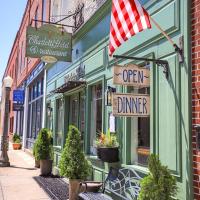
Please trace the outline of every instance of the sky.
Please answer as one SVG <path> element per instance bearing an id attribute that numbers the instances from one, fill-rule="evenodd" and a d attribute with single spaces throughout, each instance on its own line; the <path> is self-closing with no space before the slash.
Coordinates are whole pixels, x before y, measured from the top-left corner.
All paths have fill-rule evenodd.
<path id="1" fill-rule="evenodd" d="M 0 10 L 0 59 L 0 87 L 1 85 L 2 79 L 7 63 L 12 47 L 14 41 L 22 19 L 24 12 L 26 6 L 27 0 L 2 0 Z"/>

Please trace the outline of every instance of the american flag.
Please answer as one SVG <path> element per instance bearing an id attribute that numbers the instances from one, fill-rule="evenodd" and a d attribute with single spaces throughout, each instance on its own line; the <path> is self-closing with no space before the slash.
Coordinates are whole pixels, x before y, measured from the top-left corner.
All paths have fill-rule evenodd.
<path id="1" fill-rule="evenodd" d="M 112 0 L 112 10 L 111 17 L 110 32 L 109 53 L 110 57 L 116 49 L 118 47 L 125 41 L 129 39 L 132 36 L 144 30 L 144 29 L 151 28 L 150 19 L 150 18 L 147 12 L 141 5 L 138 1 L 139 0 Z"/>

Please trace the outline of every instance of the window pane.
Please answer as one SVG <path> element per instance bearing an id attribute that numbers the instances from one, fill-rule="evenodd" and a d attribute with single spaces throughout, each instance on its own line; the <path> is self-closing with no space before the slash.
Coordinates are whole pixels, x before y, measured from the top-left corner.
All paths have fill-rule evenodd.
<path id="1" fill-rule="evenodd" d="M 36 114 L 36 110 L 35 112 L 36 108 L 36 107 L 35 103 L 37 102 L 33 102 L 32 105 L 32 120 L 31 118 L 32 122 L 31 125 L 32 123 L 31 130 L 31 137 L 34 138 L 35 136 L 35 132 L 36 132 L 35 128 Z"/>
<path id="2" fill-rule="evenodd" d="M 91 126 L 91 130 L 90 147 L 91 145 L 90 150 L 91 154 L 96 155 L 95 141 L 96 139 L 97 133 L 98 135 L 101 131 L 102 133 L 102 84 L 99 84 L 92 87 L 92 91 L 91 108 L 91 122 L 92 120 Z"/>
<path id="3" fill-rule="evenodd" d="M 78 116 L 78 101 L 77 97 L 72 97 L 71 102 L 71 123 L 76 126 L 77 126 Z"/>
<path id="4" fill-rule="evenodd" d="M 149 155 L 150 151 L 150 117 L 132 117 L 131 120 L 131 160 L 132 164 L 136 164 L 146 166 L 147 164 L 147 159 Z M 150 94 L 150 88 L 144 88 L 140 89 L 133 89 L 132 92 L 138 94 Z"/>
<path id="5" fill-rule="evenodd" d="M 56 138 L 55 145 L 57 146 L 61 146 L 62 142 L 63 130 L 63 121 L 64 117 L 63 108 L 63 102 L 60 98 L 58 101 L 57 99 L 57 116 L 56 131 Z"/>
<path id="6" fill-rule="evenodd" d="M 83 141 L 84 143 L 84 138 L 85 124 L 85 98 L 84 94 L 85 93 L 81 94 L 80 101 L 80 128 L 81 136 L 82 144 L 84 144 Z"/>

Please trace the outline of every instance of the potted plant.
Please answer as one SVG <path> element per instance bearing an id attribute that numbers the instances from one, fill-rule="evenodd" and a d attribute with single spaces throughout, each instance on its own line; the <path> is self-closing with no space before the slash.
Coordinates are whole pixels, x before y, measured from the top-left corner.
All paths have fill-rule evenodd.
<path id="1" fill-rule="evenodd" d="M 16 150 L 22 149 L 21 148 L 21 140 L 19 135 L 15 133 L 16 134 L 14 134 L 12 139 L 13 143 L 12 146 L 13 144 L 13 149 Z"/>
<path id="2" fill-rule="evenodd" d="M 97 150 L 97 154 L 98 158 L 105 162 L 110 162 L 108 163 L 117 162 L 119 161 L 119 145 L 117 141 L 116 133 L 111 133 L 109 129 L 107 133 L 108 134 L 101 133 L 99 138 L 96 141 Z"/>
<path id="3" fill-rule="evenodd" d="M 172 176 L 169 169 L 168 170 L 167 166 L 162 166 L 160 161 L 157 155 L 151 154 L 148 159 L 148 162 L 149 174 L 141 180 L 141 190 L 139 194 L 139 199 L 137 200 L 173 200 L 175 197 L 177 193 L 177 186 L 175 177 Z"/>
<path id="4" fill-rule="evenodd" d="M 36 138 L 33 148 L 33 155 L 35 159 L 35 166 L 36 168 L 40 168 L 40 161 L 38 155 L 38 150 L 37 152 L 38 148 L 38 145 L 37 140 Z"/>
<path id="5" fill-rule="evenodd" d="M 75 126 L 71 125 L 70 124 L 64 149 L 63 149 L 59 165 L 60 169 L 60 174 L 65 177 L 69 178 L 69 200 L 76 200 L 78 196 L 79 188 L 79 183 L 83 180 L 84 180 L 89 176 L 91 171 L 91 167 L 84 154 L 82 150 L 81 136 L 79 131 Z"/>
<path id="6" fill-rule="evenodd" d="M 50 175 L 52 171 L 53 155 L 53 150 L 52 137 L 51 133 L 48 129 L 44 128 L 42 129 L 41 129 L 38 135 L 37 140 L 34 151 L 35 156 L 36 160 L 40 160 L 40 169 L 41 175 L 45 176 Z"/>

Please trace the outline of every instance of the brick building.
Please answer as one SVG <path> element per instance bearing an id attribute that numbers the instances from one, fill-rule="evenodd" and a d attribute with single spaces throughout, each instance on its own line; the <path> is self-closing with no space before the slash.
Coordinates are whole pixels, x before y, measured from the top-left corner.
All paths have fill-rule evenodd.
<path id="1" fill-rule="evenodd" d="M 193 146 L 192 144 L 193 150 L 193 165 L 194 179 L 193 183 L 194 187 L 194 199 L 200 200 L 200 152 L 199 139 L 200 133 L 199 129 L 200 121 L 200 112 L 199 114 L 200 108 L 200 1 L 198 0 L 193 0 L 191 4 L 191 19 L 192 25 L 191 29 L 192 41 L 192 126 L 193 124 L 192 138 Z"/>
<path id="2" fill-rule="evenodd" d="M 29 25 L 37 27 L 40 27 L 42 23 L 40 22 L 33 21 L 33 19 L 38 20 L 48 21 L 50 14 L 50 0 L 28 0 L 22 20 L 18 31 L 8 60 L 6 69 L 4 75 L 4 77 L 8 75 L 12 77 L 14 81 L 12 88 L 11 94 L 11 101 L 12 103 L 12 97 L 13 93 L 12 91 L 18 89 L 26 91 L 26 89 L 30 90 L 34 88 L 37 94 L 38 92 L 38 87 L 41 91 L 43 85 L 44 77 L 43 79 L 44 73 L 44 63 L 42 63 L 40 59 L 35 58 L 31 58 L 25 57 L 26 45 L 26 30 Z M 13 107 L 11 103 L 10 126 L 10 134 L 15 132 L 21 135 L 27 135 L 27 131 L 25 131 L 25 127 L 29 124 L 32 126 L 36 127 L 36 125 L 32 123 L 32 119 L 31 114 L 36 111 L 37 107 L 36 105 L 32 107 L 30 102 L 28 99 L 28 104 L 32 110 L 25 116 L 24 111 L 29 109 L 25 108 L 19 111 L 13 111 Z M 41 115 L 40 117 L 40 123 L 35 133 L 34 137 L 29 137 L 32 139 L 36 138 L 37 130 L 41 128 Z M 23 142 L 25 148 L 27 143 L 26 137 L 23 136 Z M 41 94 L 34 95 L 34 98 L 39 98 L 39 96 L 43 99 L 40 91 Z M 40 110 L 42 110 L 42 106 L 43 100 L 41 100 L 39 104 L 41 105 Z M 25 117 L 28 123 L 24 123 L 24 119 Z M 39 83 L 37 79 L 39 77 L 40 81 Z M 43 68 L 40 67 L 43 66 Z"/>

